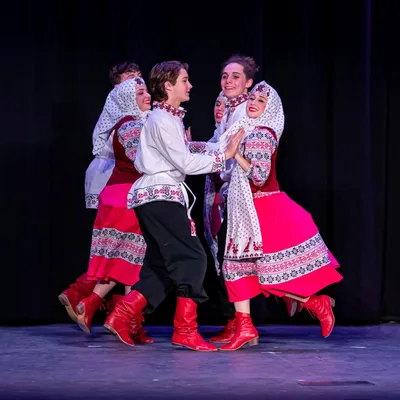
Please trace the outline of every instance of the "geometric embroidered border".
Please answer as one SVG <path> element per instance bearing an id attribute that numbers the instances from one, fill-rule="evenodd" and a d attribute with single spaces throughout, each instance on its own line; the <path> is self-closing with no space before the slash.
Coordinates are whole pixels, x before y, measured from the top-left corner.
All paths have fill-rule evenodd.
<path id="1" fill-rule="evenodd" d="M 142 235 L 134 233 L 121 232 L 113 228 L 103 228 L 102 230 L 94 229 L 92 235 L 92 241 L 90 255 L 91 258 L 95 256 L 102 256 L 111 259 L 119 258 L 134 265 L 142 265 L 146 249 L 146 244 Z"/>
<path id="2" fill-rule="evenodd" d="M 134 208 L 143 204 L 155 201 L 166 201 L 177 202 L 185 206 L 185 199 L 181 189 L 179 185 L 160 184 L 156 184 L 151 186 L 143 188 L 135 189 L 133 194 L 128 193 L 128 208 Z"/>
<path id="3" fill-rule="evenodd" d="M 305 275 L 314 271 L 331 263 L 327 248 L 321 236 L 318 232 L 314 237 L 296 246 L 274 253 L 264 254 L 261 258 L 243 261 L 243 262 L 227 260 L 224 261 L 223 270 L 225 280 L 231 281 L 235 281 L 244 277 L 258 276 L 259 283 L 265 285 L 272 285 L 286 282 Z"/>
<path id="4" fill-rule="evenodd" d="M 98 208 L 99 198 L 98 200 L 98 195 L 94 194 L 86 194 L 85 197 L 86 208 L 89 209 L 96 209 Z"/>

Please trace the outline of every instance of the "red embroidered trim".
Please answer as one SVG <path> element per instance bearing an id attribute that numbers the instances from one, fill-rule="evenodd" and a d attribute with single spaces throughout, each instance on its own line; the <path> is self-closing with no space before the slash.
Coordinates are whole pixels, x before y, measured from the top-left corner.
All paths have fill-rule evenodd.
<path id="1" fill-rule="evenodd" d="M 153 102 L 153 108 L 163 110 L 174 116 L 175 116 L 181 119 L 181 121 L 184 117 L 186 112 L 183 108 L 178 108 L 174 107 L 171 105 L 164 102 Z"/>
<path id="2" fill-rule="evenodd" d="M 236 107 L 249 99 L 249 95 L 248 93 L 244 93 L 232 99 L 229 99 L 227 103 L 226 102 L 226 107 Z"/>

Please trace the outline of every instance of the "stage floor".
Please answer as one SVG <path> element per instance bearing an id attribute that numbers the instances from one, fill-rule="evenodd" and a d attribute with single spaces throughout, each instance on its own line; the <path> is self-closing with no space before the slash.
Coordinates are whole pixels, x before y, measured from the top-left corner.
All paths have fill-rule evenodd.
<path id="1" fill-rule="evenodd" d="M 390 399 L 400 398 L 400 325 L 386 325 L 365 327 L 336 327 L 329 339 L 322 339 L 318 326 L 269 326 L 259 327 L 260 345 L 232 352 L 201 353 L 174 347 L 170 343 L 172 327 L 147 327 L 149 333 L 155 340 L 155 344 L 127 347 L 96 324 L 93 336 L 87 336 L 73 324 L 27 327 L 0 327 L 0 399 L 7 399 L 178 399 L 320 399 Z M 210 337 L 219 327 L 200 327 L 204 337 Z"/>

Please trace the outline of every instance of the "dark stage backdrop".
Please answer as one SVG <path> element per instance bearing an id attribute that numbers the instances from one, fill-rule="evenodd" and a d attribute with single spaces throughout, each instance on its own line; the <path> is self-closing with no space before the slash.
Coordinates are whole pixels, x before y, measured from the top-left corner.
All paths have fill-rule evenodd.
<path id="1" fill-rule="evenodd" d="M 107 76 L 109 66 L 127 58 L 139 62 L 146 78 L 154 63 L 167 59 L 178 59 L 190 63 L 190 78 L 194 87 L 185 122 L 196 140 L 207 140 L 213 133 L 213 103 L 219 91 L 220 64 L 233 53 L 253 55 L 262 67 L 257 80 L 264 79 L 277 89 L 282 98 L 287 121 L 280 148 L 278 176 L 283 190 L 312 214 L 329 247 L 340 262 L 344 281 L 328 291 L 337 298 L 337 323 L 371 323 L 400 318 L 400 273 L 396 230 L 400 222 L 397 162 L 400 155 L 400 84 L 398 46 L 399 3 L 395 0 L 345 1 L 293 0 L 257 0 L 236 6 L 227 2 L 139 1 L 54 1 L 40 2 L 13 0 L 2 5 L 2 53 L 1 140 L 1 242 L 2 266 L 0 322 L 6 324 L 47 323 L 69 321 L 56 296 L 86 269 L 94 213 L 84 207 L 84 173 L 91 160 L 91 134 L 110 87 Z M 254 318 L 257 323 L 307 323 L 312 321 L 305 311 L 291 319 L 286 318 L 283 305 L 272 299 L 257 298 L 253 302 Z M 204 176 L 187 177 L 198 198 L 195 210 L 198 232 L 202 232 L 202 197 Z M 157 312 L 147 318 L 147 323 L 172 324 L 174 298 L 169 298 Z M 200 309 L 200 323 L 224 323 L 208 301 Z M 205 285 L 212 293 L 213 271 L 211 267 Z"/>

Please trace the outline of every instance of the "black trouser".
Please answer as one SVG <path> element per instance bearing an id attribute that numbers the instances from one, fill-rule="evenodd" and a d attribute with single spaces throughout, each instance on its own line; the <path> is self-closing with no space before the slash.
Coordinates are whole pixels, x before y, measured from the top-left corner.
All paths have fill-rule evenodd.
<path id="1" fill-rule="evenodd" d="M 203 283 L 207 266 L 207 258 L 198 236 L 192 236 L 190 224 L 185 207 L 177 202 L 160 201 L 145 204 L 134 209 L 139 222 L 142 233 L 147 245 L 144 263 L 141 270 L 139 282 L 131 287 L 139 292 L 146 298 L 148 303 L 146 311 L 150 312 L 157 308 L 171 290 L 175 290 L 178 297 L 190 298 L 197 303 L 205 302 L 208 298 L 203 288 Z"/>
<path id="2" fill-rule="evenodd" d="M 224 278 L 222 271 L 222 267 L 224 256 L 226 239 L 227 229 L 227 215 L 225 209 L 224 218 L 222 224 L 218 233 L 218 252 L 217 256 L 220 266 L 221 270 L 221 274 L 216 278 L 219 280 L 219 284 L 217 287 L 219 304 L 215 304 L 216 307 L 221 310 L 224 316 L 230 319 L 235 316 L 235 312 L 234 305 L 229 300 Z"/>

